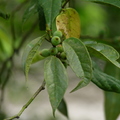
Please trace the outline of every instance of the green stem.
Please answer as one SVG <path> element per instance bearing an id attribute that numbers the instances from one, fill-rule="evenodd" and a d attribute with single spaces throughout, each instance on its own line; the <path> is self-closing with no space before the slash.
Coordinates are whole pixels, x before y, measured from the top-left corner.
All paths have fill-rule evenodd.
<path id="1" fill-rule="evenodd" d="M 29 100 L 22 108 L 17 115 L 13 116 L 9 118 L 3 120 L 12 120 L 16 118 L 19 119 L 19 118 L 24 111 L 31 103 L 41 91 L 45 89 L 45 82 L 44 80 L 42 84 L 39 88 Z"/>

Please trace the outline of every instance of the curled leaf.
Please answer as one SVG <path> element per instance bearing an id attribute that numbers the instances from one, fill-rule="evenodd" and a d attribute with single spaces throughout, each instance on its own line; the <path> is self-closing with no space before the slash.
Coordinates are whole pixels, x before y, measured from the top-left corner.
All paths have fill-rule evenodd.
<path id="1" fill-rule="evenodd" d="M 88 49 L 90 54 L 95 56 L 101 59 L 106 60 L 113 64 L 119 68 L 120 68 L 120 63 L 117 61 L 120 55 L 119 54 L 113 47 L 102 43 L 100 43 L 89 41 L 87 41 L 83 43 L 87 44 L 86 45 Z"/>
<path id="2" fill-rule="evenodd" d="M 25 73 L 26 79 L 27 81 L 28 77 L 28 73 L 30 68 L 30 66 L 32 63 L 32 61 L 36 53 L 40 46 L 41 46 L 42 42 L 43 41 L 45 36 L 41 36 L 43 37 L 39 37 L 30 42 L 26 47 L 23 54 L 22 59 L 22 65 Z"/>

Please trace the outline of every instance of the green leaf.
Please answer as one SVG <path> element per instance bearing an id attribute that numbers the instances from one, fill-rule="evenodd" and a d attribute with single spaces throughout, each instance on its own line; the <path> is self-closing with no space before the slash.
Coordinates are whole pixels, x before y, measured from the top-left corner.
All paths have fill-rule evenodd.
<path id="1" fill-rule="evenodd" d="M 53 111 L 53 115 L 55 115 L 55 111 L 59 105 L 63 97 L 68 85 L 68 80 L 65 67 L 64 66 L 59 59 L 54 56 L 50 56 L 46 62 L 45 61 L 44 70 L 44 75 L 47 88 L 47 89 L 49 96 L 49 97 Z"/>
<path id="2" fill-rule="evenodd" d="M 44 40 L 45 35 L 41 37 L 39 37 L 30 42 L 26 47 L 23 54 L 22 59 L 22 65 L 25 73 L 26 79 L 27 81 L 28 77 L 28 74 L 30 66 L 32 63 L 32 61 L 37 51 L 41 45 L 43 40 Z"/>
<path id="3" fill-rule="evenodd" d="M 111 46 L 101 43 L 94 42 L 88 41 L 83 43 L 87 44 L 86 45 L 91 55 L 93 55 L 101 59 L 106 60 L 110 62 L 116 66 L 120 68 L 120 66 L 119 62 L 115 61 L 119 58 L 119 53 Z"/>
<path id="4" fill-rule="evenodd" d="M 109 4 L 117 7 L 120 8 L 120 0 L 85 0 L 87 1 L 98 2 L 106 4 Z"/>
<path id="5" fill-rule="evenodd" d="M 30 2 L 30 4 L 24 13 L 22 20 L 23 23 L 25 23 L 29 17 L 35 14 L 36 12 L 37 14 L 37 4 L 36 0 L 35 1 L 33 0 Z"/>
<path id="6" fill-rule="evenodd" d="M 70 66 L 73 70 L 75 73 L 81 80 L 77 86 L 71 91 L 73 91 L 77 90 L 87 85 L 87 83 L 88 85 L 92 77 L 92 66 L 91 59 L 88 52 L 86 47 L 82 42 L 82 41 L 76 38 L 69 38 L 67 39 L 63 42 L 63 48 L 65 52 Z"/>
<path id="7" fill-rule="evenodd" d="M 92 82 L 98 86 L 100 88 L 106 91 L 108 91 L 120 93 L 120 80 L 119 80 L 115 78 L 100 71 L 95 68 L 94 67 L 93 74 Z"/>
<path id="8" fill-rule="evenodd" d="M 120 94 L 112 92 L 106 92 L 104 93 L 105 95 L 105 104 L 104 102 L 105 106 L 105 114 L 106 120 L 117 120 L 118 115 L 119 117 L 120 111 Z"/>
<path id="9" fill-rule="evenodd" d="M 106 120 L 116 120 L 120 113 L 120 94 L 111 92 L 106 92 L 104 93 L 105 95 L 105 105 L 104 103 L 105 109 L 105 114 Z M 107 63 L 107 65 L 105 67 L 105 72 L 110 75 L 111 75 L 116 78 L 120 80 L 120 69 L 109 63 Z"/>
<path id="10" fill-rule="evenodd" d="M 66 103 L 64 99 L 62 99 L 62 100 L 58 107 L 58 110 L 64 115 L 68 118 L 68 114 L 67 107 Z"/>
<path id="11" fill-rule="evenodd" d="M 62 5 L 62 0 L 39 0 L 39 3 L 41 7 L 42 7 L 44 12 L 47 25 L 47 27 L 51 29 L 52 27 L 52 23 L 54 22 L 55 18 L 59 13 L 61 9 Z"/>
<path id="12" fill-rule="evenodd" d="M 22 23 L 23 21 L 23 23 L 27 21 L 27 19 L 37 13 L 38 13 L 39 21 L 39 26 L 40 30 L 45 30 L 46 28 L 46 23 L 43 9 L 40 5 L 38 1 L 39 0 L 36 1 L 32 0 L 30 3 L 30 4 L 24 13 Z"/>
<path id="13" fill-rule="evenodd" d="M 39 22 L 39 26 L 40 30 L 45 30 L 46 28 L 46 24 L 44 12 L 42 7 L 38 4 L 37 7 L 38 5 L 38 12 Z"/>

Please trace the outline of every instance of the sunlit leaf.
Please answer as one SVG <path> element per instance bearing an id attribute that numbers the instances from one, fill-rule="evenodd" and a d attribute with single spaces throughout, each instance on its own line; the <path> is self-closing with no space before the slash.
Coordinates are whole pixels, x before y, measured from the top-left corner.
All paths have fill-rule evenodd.
<path id="1" fill-rule="evenodd" d="M 62 5 L 62 0 L 39 0 L 39 3 L 41 7 L 42 7 L 44 12 L 47 25 L 47 27 L 51 29 L 52 27 L 53 21 L 54 23 L 55 18 L 59 13 L 61 9 Z"/>
<path id="2" fill-rule="evenodd" d="M 85 45 L 82 42 L 82 41 L 76 38 L 70 38 L 66 39 L 63 43 L 63 47 L 65 52 L 70 66 L 73 70 L 75 73 L 81 80 L 77 86 L 71 91 L 73 91 L 77 90 L 87 85 L 87 83 L 88 85 L 90 81 L 92 76 L 92 66 L 91 59 Z"/>
<path id="3" fill-rule="evenodd" d="M 44 75 L 47 88 L 47 89 L 49 96 L 49 97 L 53 111 L 53 115 L 55 116 L 55 111 L 59 105 L 63 97 L 68 85 L 68 80 L 65 67 L 64 66 L 59 59 L 54 56 L 50 56 L 52 57 L 49 57 L 47 61 L 45 62 L 44 69 Z"/>
<path id="4" fill-rule="evenodd" d="M 68 9 L 63 9 L 60 15 L 57 16 L 56 21 L 57 30 L 58 30 L 62 31 L 65 37 L 67 38 L 71 37 L 80 38 L 80 20 L 79 15 L 75 9 L 71 8 L 66 8 Z"/>
<path id="5" fill-rule="evenodd" d="M 32 63 L 32 61 L 36 53 L 40 46 L 41 46 L 42 42 L 43 41 L 45 36 L 41 36 L 43 37 L 39 37 L 30 42 L 26 47 L 23 54 L 22 59 L 22 65 L 25 73 L 26 79 L 27 81 L 28 78 L 28 74 L 30 66 Z"/>
<path id="6" fill-rule="evenodd" d="M 118 57 L 119 59 L 119 53 L 112 47 L 108 45 L 101 43 L 86 41 L 88 42 L 85 42 L 86 45 L 91 55 L 93 55 L 104 60 L 106 60 L 110 62 L 116 66 L 120 68 L 120 66 L 119 62 L 117 62 Z"/>

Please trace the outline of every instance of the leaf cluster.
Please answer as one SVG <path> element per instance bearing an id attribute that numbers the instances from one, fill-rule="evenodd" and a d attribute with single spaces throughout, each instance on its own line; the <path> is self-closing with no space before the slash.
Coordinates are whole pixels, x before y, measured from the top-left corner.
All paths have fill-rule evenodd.
<path id="1" fill-rule="evenodd" d="M 69 82 L 66 69 L 69 65 L 73 71 L 80 80 L 76 86 L 70 91 L 73 92 L 88 85 L 91 81 L 100 88 L 106 91 L 120 93 L 120 78 L 116 78 L 113 76 L 103 72 L 95 63 L 92 58 L 95 57 L 113 65 L 114 67 L 118 69 L 120 68 L 120 64 L 118 61 L 120 58 L 119 52 L 111 46 L 103 43 L 99 43 L 95 41 L 89 40 L 84 41 L 83 39 L 80 39 L 81 30 L 80 29 L 80 22 L 79 15 L 75 9 L 71 8 L 66 8 L 62 9 L 63 5 L 64 7 L 68 1 L 66 0 L 37 0 L 35 1 L 31 0 L 29 6 L 26 10 L 23 17 L 23 23 L 25 23 L 29 17 L 37 13 L 39 18 L 39 24 L 40 30 L 46 30 L 46 34 L 35 39 L 28 43 L 24 51 L 22 59 L 22 64 L 27 81 L 30 67 L 33 63 L 40 62 L 38 61 L 44 60 L 44 77 L 45 83 L 49 96 L 50 102 L 53 110 L 53 114 L 55 117 L 55 112 L 57 108 L 62 114 L 64 114 L 67 118 L 68 116 L 66 104 L 64 99 L 64 95 L 68 87 Z M 88 1 L 101 2 L 107 4 L 115 5 L 116 7 L 120 7 L 120 2 L 118 1 L 114 2 L 113 0 L 108 1 L 106 0 L 85 0 Z M 51 47 L 46 50 L 44 48 L 41 52 L 40 49 L 44 41 L 46 41 L 51 44 Z M 6 15 L 0 12 L 0 16 L 6 19 L 8 18 Z M 54 32 L 59 31 L 61 32 L 60 36 Z M 106 94 L 106 101 L 109 98 L 107 92 Z M 115 117 L 118 116 L 119 112 L 118 112 Z"/>

